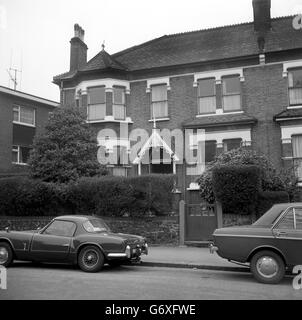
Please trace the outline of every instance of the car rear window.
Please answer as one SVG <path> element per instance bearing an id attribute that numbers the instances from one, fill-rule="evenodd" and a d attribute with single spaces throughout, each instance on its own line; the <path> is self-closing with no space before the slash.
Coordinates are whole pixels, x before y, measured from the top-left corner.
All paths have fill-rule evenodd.
<path id="1" fill-rule="evenodd" d="M 90 233 L 106 232 L 110 231 L 109 227 L 107 226 L 105 222 L 99 219 L 92 219 L 83 223 L 83 226 L 86 231 Z"/>

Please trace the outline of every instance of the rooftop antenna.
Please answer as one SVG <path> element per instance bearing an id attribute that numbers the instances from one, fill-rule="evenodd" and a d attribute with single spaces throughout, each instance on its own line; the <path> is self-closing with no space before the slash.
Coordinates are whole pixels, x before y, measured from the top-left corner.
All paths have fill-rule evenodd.
<path id="1" fill-rule="evenodd" d="M 12 68 L 10 67 L 7 71 L 9 75 L 11 81 L 13 82 L 14 86 L 14 90 L 16 91 L 18 83 L 17 80 L 17 72 L 21 73 L 21 70 L 15 69 L 17 68 Z"/>

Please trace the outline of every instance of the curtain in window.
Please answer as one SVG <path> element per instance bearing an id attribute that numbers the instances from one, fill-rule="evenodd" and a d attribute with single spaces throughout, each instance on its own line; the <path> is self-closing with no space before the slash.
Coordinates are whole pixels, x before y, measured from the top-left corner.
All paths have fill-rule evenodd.
<path id="1" fill-rule="evenodd" d="M 114 119 L 119 120 L 124 120 L 125 118 L 125 106 L 123 105 L 113 105 L 113 113 Z"/>
<path id="2" fill-rule="evenodd" d="M 152 86 L 152 102 L 166 101 L 167 99 L 167 86 L 165 85 L 158 85 L 156 86 Z"/>
<path id="3" fill-rule="evenodd" d="M 105 97 L 105 87 L 97 87 L 95 88 L 90 88 L 88 89 L 89 99 L 89 104 L 104 104 L 106 100 Z"/>
<path id="4" fill-rule="evenodd" d="M 168 117 L 168 106 L 167 101 L 162 101 L 164 102 L 156 102 L 152 103 L 152 111 L 151 109 L 152 114 L 151 115 L 152 119 L 155 118 L 163 118 Z"/>
<path id="5" fill-rule="evenodd" d="M 224 96 L 223 99 L 223 107 L 224 111 L 232 111 L 241 110 L 241 96 L 239 95 L 231 95 L 229 96 Z"/>
<path id="6" fill-rule="evenodd" d="M 294 161 L 295 169 L 296 169 L 296 173 L 299 179 L 302 179 L 302 136 L 292 136 L 292 144 Z"/>
<path id="7" fill-rule="evenodd" d="M 99 104 L 97 105 L 89 105 L 88 108 L 88 120 L 101 120 L 105 119 L 106 113 L 106 105 L 104 104 Z"/>
<path id="8" fill-rule="evenodd" d="M 34 125 L 34 109 L 30 108 L 22 107 L 20 107 L 20 122 L 29 124 Z"/>
<path id="9" fill-rule="evenodd" d="M 295 105 L 302 104 L 302 88 L 289 88 L 289 93 L 290 105 Z"/>
<path id="10" fill-rule="evenodd" d="M 125 104 L 125 92 L 123 88 L 116 88 L 116 86 L 113 90 L 113 103 L 116 104 Z"/>
<path id="11" fill-rule="evenodd" d="M 214 97 L 203 97 L 199 98 L 199 111 L 198 109 L 199 114 L 214 113 L 216 112 L 216 96 L 212 96 Z"/>

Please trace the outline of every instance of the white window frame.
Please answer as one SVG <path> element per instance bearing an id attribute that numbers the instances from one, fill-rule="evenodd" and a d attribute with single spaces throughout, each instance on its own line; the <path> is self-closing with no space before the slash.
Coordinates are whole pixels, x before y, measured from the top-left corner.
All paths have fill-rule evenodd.
<path id="1" fill-rule="evenodd" d="M 17 162 L 12 161 L 13 164 L 18 165 L 28 166 L 28 164 L 26 163 L 20 162 L 20 158 L 21 154 L 20 149 L 21 146 L 17 145 L 13 145 L 12 148 L 12 152 L 17 152 L 17 156 L 18 160 Z"/>
<path id="2" fill-rule="evenodd" d="M 36 109 L 32 107 L 23 106 L 21 105 L 15 105 L 17 104 L 13 105 L 13 115 L 16 110 L 18 113 L 18 120 L 14 120 L 14 117 L 13 119 L 13 123 L 26 126 L 32 127 L 36 127 Z M 33 111 L 33 120 L 34 124 L 24 123 L 26 122 L 21 122 L 21 108 L 25 108 L 32 109 Z"/>
<path id="3" fill-rule="evenodd" d="M 217 94 L 216 85 L 216 81 L 215 77 L 210 77 L 212 78 L 201 78 L 197 80 L 197 89 L 198 93 L 197 94 L 198 106 L 197 115 L 203 115 L 216 114 L 217 108 L 217 104 L 216 100 Z M 200 86 L 202 81 L 206 81 L 204 80 L 214 80 L 214 95 L 210 96 L 200 96 L 199 93 L 199 86 Z M 211 97 L 215 98 L 215 111 L 211 112 L 200 112 L 200 99 L 204 98 L 208 98 Z"/>
<path id="4" fill-rule="evenodd" d="M 169 111 L 168 94 L 168 85 L 165 83 L 159 83 L 157 84 L 153 84 L 150 88 L 151 92 L 150 90 L 151 98 L 150 96 L 151 104 L 151 120 L 158 120 L 169 119 Z M 159 87 L 161 86 L 165 86 L 166 88 L 166 100 L 157 101 L 153 101 L 152 98 L 152 91 L 154 87 Z M 157 103 L 165 103 L 166 113 L 164 116 L 160 117 L 155 117 L 154 114 L 154 104 L 156 104 Z"/>
<path id="5" fill-rule="evenodd" d="M 114 119 L 117 120 L 125 120 L 126 118 L 126 88 L 124 87 L 118 86 L 114 86 L 113 88 L 112 101 L 112 105 L 113 111 L 112 109 Z M 117 89 L 123 90 L 123 98 L 124 102 L 121 104 L 122 103 L 117 103 L 116 104 L 114 96 L 115 98 L 114 90 L 116 90 Z M 122 118 L 117 118 L 115 115 L 115 109 L 114 111 L 115 106 L 119 107 L 123 107 L 124 111 L 124 117 Z"/>

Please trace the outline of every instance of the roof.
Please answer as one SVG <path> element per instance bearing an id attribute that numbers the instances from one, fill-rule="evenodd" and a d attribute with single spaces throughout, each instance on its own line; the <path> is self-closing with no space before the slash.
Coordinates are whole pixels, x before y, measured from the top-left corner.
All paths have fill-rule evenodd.
<path id="1" fill-rule="evenodd" d="M 296 109 L 288 109 L 284 111 L 283 111 L 275 116 L 274 118 L 276 121 L 280 121 L 285 120 L 283 121 L 289 120 L 302 119 L 302 108 L 298 108 Z"/>
<path id="2" fill-rule="evenodd" d="M 197 63 L 256 55 L 259 54 L 258 40 L 259 34 L 254 31 L 254 22 L 239 24 L 176 34 L 166 35 L 108 56 L 102 51 L 88 62 L 79 72 L 98 69 L 104 67 L 104 58 L 112 61 L 115 68 L 120 67 L 132 71 Z M 264 36 L 265 40 L 265 52 L 273 52 L 299 48 L 302 48 L 302 41 L 301 30 L 295 30 L 292 26 L 292 21 L 294 16 L 274 18 L 271 20 L 272 30 L 267 32 Z M 73 76 L 70 72 L 53 78 L 56 80 L 68 78 Z"/>
<path id="3" fill-rule="evenodd" d="M 30 94 L 16 90 L 11 89 L 3 86 L 0 86 L 0 92 L 10 95 L 26 99 L 36 102 L 48 105 L 52 107 L 58 107 L 60 103 L 50 100 L 40 97 Z"/>
<path id="4" fill-rule="evenodd" d="M 59 216 L 54 219 L 61 220 L 66 220 L 74 222 L 83 222 L 88 221 L 86 220 L 93 218 L 97 218 L 91 215 L 90 216 L 88 215 L 66 215 L 64 216 Z"/>
<path id="5" fill-rule="evenodd" d="M 196 117 L 190 120 L 183 122 L 183 126 L 186 127 L 213 127 L 229 125 L 234 124 L 252 124 L 256 122 L 257 121 L 255 118 L 248 115 L 244 113 L 231 113 L 229 114 L 213 115 L 198 117 Z"/>

